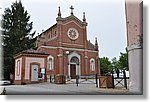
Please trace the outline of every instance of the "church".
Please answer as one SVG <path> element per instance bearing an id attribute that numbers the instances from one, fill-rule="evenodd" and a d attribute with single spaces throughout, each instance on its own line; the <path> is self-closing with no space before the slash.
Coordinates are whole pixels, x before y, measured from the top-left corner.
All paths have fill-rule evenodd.
<path id="1" fill-rule="evenodd" d="M 61 15 L 61 11 L 59 6 L 58 10 L 58 14 L 56 18 L 56 23 L 52 26 L 37 36 L 36 39 L 35 45 L 37 49 L 38 50 L 33 50 L 31 49 L 23 51 L 15 55 L 15 69 L 14 84 L 24 84 L 22 83 L 28 84 L 34 82 L 45 82 L 50 80 L 50 76 L 53 75 L 62 75 L 66 77 L 66 80 L 75 79 L 77 75 L 81 76 L 82 75 L 87 75 L 100 74 L 99 48 L 97 38 L 95 38 L 95 44 L 91 44 L 90 40 L 87 40 L 87 24 L 85 14 L 85 12 L 83 12 L 83 19 L 81 20 L 76 17 L 73 12 L 73 6 L 70 7 L 71 12 L 69 16 L 63 18 Z"/>

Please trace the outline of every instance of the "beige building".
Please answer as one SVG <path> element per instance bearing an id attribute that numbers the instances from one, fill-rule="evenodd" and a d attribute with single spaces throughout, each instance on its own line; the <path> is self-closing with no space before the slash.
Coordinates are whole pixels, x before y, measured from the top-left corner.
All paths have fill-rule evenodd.
<path id="1" fill-rule="evenodd" d="M 45 75 L 44 75 L 47 69 L 46 70 L 47 66 L 47 57 L 49 54 L 44 53 L 36 51 L 37 50 L 27 50 L 22 52 L 21 52 L 16 55 L 15 56 L 15 73 L 14 84 L 26 84 L 34 82 L 42 82 L 47 81 L 47 79 Z M 41 75 L 43 71 L 43 75 L 41 77 Z"/>

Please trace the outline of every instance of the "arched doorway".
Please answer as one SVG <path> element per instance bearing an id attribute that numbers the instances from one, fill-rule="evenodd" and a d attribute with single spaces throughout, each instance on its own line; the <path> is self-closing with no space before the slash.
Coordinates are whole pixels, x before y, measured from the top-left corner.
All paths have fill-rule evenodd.
<path id="1" fill-rule="evenodd" d="M 71 79 L 75 79 L 76 77 L 76 75 L 80 75 L 80 55 L 77 53 L 76 52 L 72 52 L 69 56 L 68 54 L 68 63 L 69 61 L 68 66 L 68 78 Z"/>
<path id="2" fill-rule="evenodd" d="M 71 58 L 70 63 L 70 75 L 71 79 L 75 79 L 77 77 L 75 76 L 79 74 L 78 70 L 79 72 L 78 68 L 79 64 L 79 59 L 75 56 Z"/>

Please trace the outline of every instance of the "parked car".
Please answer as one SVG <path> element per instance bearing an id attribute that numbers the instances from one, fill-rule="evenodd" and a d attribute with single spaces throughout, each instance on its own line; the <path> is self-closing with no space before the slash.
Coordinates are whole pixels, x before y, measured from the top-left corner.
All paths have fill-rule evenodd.
<path id="1" fill-rule="evenodd" d="M 11 84 L 10 80 L 2 79 L 0 79 L 0 85 L 10 85 Z"/>

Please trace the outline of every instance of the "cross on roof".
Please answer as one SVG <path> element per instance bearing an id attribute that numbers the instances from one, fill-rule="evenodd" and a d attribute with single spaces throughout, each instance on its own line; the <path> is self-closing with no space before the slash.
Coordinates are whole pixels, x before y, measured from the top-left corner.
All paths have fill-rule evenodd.
<path id="1" fill-rule="evenodd" d="M 74 9 L 72 5 L 70 8 L 71 10 L 71 14 L 73 14 L 73 9 Z"/>

